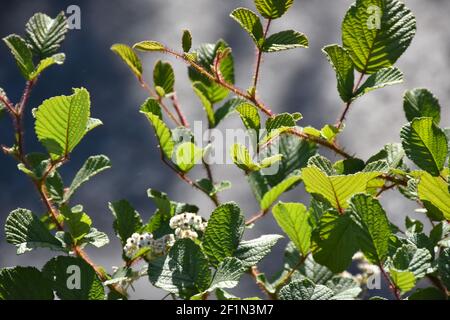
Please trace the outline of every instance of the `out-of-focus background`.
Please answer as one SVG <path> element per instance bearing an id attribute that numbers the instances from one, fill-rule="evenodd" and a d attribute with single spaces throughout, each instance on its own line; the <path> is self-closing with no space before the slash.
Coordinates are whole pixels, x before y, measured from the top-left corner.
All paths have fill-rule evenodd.
<path id="1" fill-rule="evenodd" d="M 147 96 L 129 70 L 109 49 L 116 42 L 131 44 L 141 40 L 159 40 L 172 47 L 179 47 L 182 29 L 191 29 L 195 46 L 222 38 L 231 45 L 235 57 L 237 85 L 246 89 L 250 83 L 254 65 L 254 49 L 250 38 L 228 15 L 233 9 L 240 6 L 254 8 L 252 0 L 142 0 L 110 1 L 23 0 L 0 2 L 0 37 L 14 33 L 23 34 L 26 21 L 36 12 L 43 12 L 52 16 L 74 4 L 81 8 L 81 30 L 70 30 L 62 49 L 67 55 L 66 64 L 47 70 L 33 92 L 29 105 L 30 110 L 51 96 L 71 93 L 71 88 L 84 86 L 91 92 L 93 116 L 101 119 L 105 125 L 91 132 L 76 149 L 70 162 L 61 172 L 68 183 L 90 154 L 107 154 L 113 162 L 113 168 L 99 175 L 77 193 L 72 204 L 82 203 L 97 227 L 110 235 L 111 245 L 87 252 L 108 269 L 121 263 L 121 248 L 112 231 L 112 216 L 108 209 L 108 201 L 127 198 L 147 221 L 155 208 L 145 194 L 148 187 L 167 192 L 172 199 L 199 205 L 203 216 L 207 217 L 212 210 L 211 201 L 176 178 L 171 171 L 161 165 L 153 133 L 147 121 L 137 110 Z M 304 117 L 302 123 L 317 127 L 335 121 L 342 109 L 342 104 L 337 93 L 335 75 L 321 51 L 324 45 L 341 42 L 340 27 L 344 14 L 354 0 L 296 0 L 293 7 L 282 19 L 273 22 L 272 32 L 289 28 L 304 32 L 310 39 L 310 48 L 265 55 L 259 90 L 264 101 L 275 111 L 301 112 Z M 450 84 L 448 78 L 450 67 L 450 18 L 450 0 L 410 0 L 405 1 L 417 16 L 418 32 L 411 46 L 398 62 L 398 66 L 405 74 L 405 83 L 368 94 L 356 102 L 351 111 L 341 141 L 349 152 L 356 152 L 363 160 L 375 153 L 386 143 L 399 141 L 399 130 L 406 121 L 402 108 L 402 95 L 405 90 L 416 87 L 428 87 L 439 97 L 442 106 L 444 126 L 449 126 Z M 18 207 L 28 208 L 39 215 L 44 209 L 29 180 L 16 169 L 16 162 L 0 153 L 0 219 L 3 223 L 10 211 Z M 233 188 L 222 193 L 221 200 L 235 200 L 249 217 L 259 208 L 240 171 L 232 166 L 218 165 L 214 167 L 216 178 L 232 180 Z M 13 101 L 18 101 L 23 87 L 23 81 L 6 46 L 0 43 L 0 85 Z M 176 86 L 181 104 L 190 120 L 204 120 L 201 105 L 191 90 L 185 66 L 179 61 L 173 61 L 177 77 Z M 7 244 L 1 231 L 0 236 L 0 267 L 19 265 L 42 265 L 54 254 L 42 248 L 18 257 L 14 247 Z M 421 219 L 414 211 L 415 205 L 390 191 L 383 199 L 383 205 L 393 221 L 402 227 L 405 214 Z M 286 241 L 280 241 L 272 254 L 261 263 L 260 269 L 271 275 L 282 265 L 282 254 Z M 144 280 L 136 284 L 133 298 L 159 299 L 165 294 Z M 249 239 L 265 233 L 281 233 L 269 214 L 245 235 Z M 30 111 L 26 120 L 26 150 L 39 150 L 43 148 L 36 141 Z M 245 278 L 234 292 L 241 296 L 261 295 L 250 278 Z M 10 145 L 12 140 L 10 123 L 6 117 L 0 121 L 0 143 Z M 161 57 L 157 54 L 142 55 L 146 77 L 150 80 L 154 62 Z M 283 199 L 309 203 L 301 185 Z M 229 117 L 219 128 L 232 128 L 240 126 L 238 117 Z M 194 170 L 191 176 L 202 177 L 203 170 Z"/>

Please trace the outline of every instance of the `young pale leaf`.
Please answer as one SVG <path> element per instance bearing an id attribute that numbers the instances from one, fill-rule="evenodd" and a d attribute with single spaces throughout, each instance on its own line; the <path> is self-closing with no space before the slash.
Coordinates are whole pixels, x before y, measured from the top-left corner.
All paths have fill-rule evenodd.
<path id="1" fill-rule="evenodd" d="M 203 156 L 203 149 L 197 147 L 194 143 L 190 142 L 185 142 L 178 145 L 175 150 L 175 163 L 181 171 L 186 173 L 192 169 L 196 164 L 200 162 Z"/>
<path id="2" fill-rule="evenodd" d="M 332 66 L 336 73 L 338 91 L 341 97 L 344 102 L 350 102 L 353 98 L 354 76 L 354 65 L 349 53 L 347 50 L 336 44 L 334 45 L 326 46 L 321 50 L 326 54 L 327 58 Z"/>
<path id="3" fill-rule="evenodd" d="M 244 228 L 244 218 L 240 209 L 234 202 L 230 202 L 221 205 L 215 209 L 212 213 L 205 231 L 203 242 L 203 249 L 209 260 L 216 266 L 227 257 L 232 257 L 234 254 L 240 242 Z"/>
<path id="4" fill-rule="evenodd" d="M 260 202 L 260 206 L 262 210 L 266 210 L 269 209 L 272 204 L 286 191 L 297 184 L 301 180 L 301 176 L 298 174 L 292 174 L 292 175 L 288 177 L 284 180 L 278 184 L 276 185 L 263 195 L 263 196 Z"/>
<path id="5" fill-rule="evenodd" d="M 419 198 L 424 202 L 429 202 L 441 212 L 445 218 L 445 219 L 450 220 L 450 195 L 448 187 L 448 182 L 439 176 L 435 177 L 424 171 L 420 178 L 420 181 L 417 189 Z"/>
<path id="6" fill-rule="evenodd" d="M 257 9 L 262 16 L 267 19 L 275 19 L 279 18 L 286 13 L 286 12 L 293 4 L 294 0 L 254 0 Z"/>
<path id="7" fill-rule="evenodd" d="M 26 43 L 24 39 L 17 35 L 12 34 L 2 39 L 10 49 L 12 54 L 13 55 L 20 70 L 23 76 L 27 80 L 31 80 L 32 78 L 31 76 L 35 68 L 33 63 L 32 54 Z"/>
<path id="8" fill-rule="evenodd" d="M 201 250 L 199 246 L 189 239 L 179 239 L 174 245 L 169 252 L 167 256 L 162 256 L 149 262 L 148 273 L 150 282 L 154 285 L 167 291 L 178 295 L 183 298 L 189 298 L 197 293 L 205 291 L 209 286 L 211 282 L 211 273 L 209 269 L 208 262 Z"/>
<path id="9" fill-rule="evenodd" d="M 45 100 L 38 108 L 36 112 L 36 117 L 35 130 L 39 140 L 47 149 L 53 159 L 68 156 L 85 135 L 87 131 L 87 125 L 89 120 L 90 110 L 90 101 L 89 92 L 83 88 L 78 89 L 74 89 L 74 94 L 70 96 L 58 96 Z"/>
<path id="10" fill-rule="evenodd" d="M 80 258 L 76 257 L 63 256 L 59 256 L 49 261 L 43 268 L 42 272 L 46 278 L 53 282 L 53 288 L 59 298 L 63 300 L 104 300 L 105 296 L 104 288 L 94 269 L 90 265 Z M 67 286 L 73 283 L 76 275 L 79 287 Z"/>
<path id="11" fill-rule="evenodd" d="M 51 281 L 43 276 L 43 274 L 37 269 L 33 267 L 26 267 L 16 266 L 18 267 L 0 269 L 0 300 L 53 300 L 54 298 Z"/>
<path id="12" fill-rule="evenodd" d="M 68 23 L 63 11 L 53 19 L 42 13 L 37 13 L 30 19 L 26 25 L 27 41 L 35 54 L 42 58 L 48 57 L 54 54 L 59 48 L 68 30 Z"/>
<path id="13" fill-rule="evenodd" d="M 30 79 L 34 79 L 38 77 L 44 70 L 51 66 L 55 64 L 60 65 L 64 63 L 65 59 L 65 54 L 61 53 L 57 53 L 59 54 L 55 54 L 52 56 L 41 60 L 35 69 L 30 75 Z"/>
<path id="14" fill-rule="evenodd" d="M 260 116 L 258 110 L 254 105 L 247 102 L 243 102 L 236 107 L 236 110 L 239 114 L 244 124 L 247 129 L 252 130 L 250 129 L 257 131 L 260 129 Z"/>
<path id="15" fill-rule="evenodd" d="M 133 49 L 128 46 L 124 44 L 114 44 L 111 48 L 111 50 L 117 54 L 128 66 L 131 70 L 137 77 L 139 79 L 143 78 L 142 77 L 143 70 L 141 60 L 133 50 Z"/>
<path id="16" fill-rule="evenodd" d="M 170 63 L 158 60 L 154 68 L 153 75 L 153 79 L 155 87 L 159 87 L 163 89 L 165 94 L 166 95 L 174 92 L 175 75 L 172 67 Z"/>
<path id="17" fill-rule="evenodd" d="M 293 281 L 286 286 L 281 289 L 279 295 L 282 300 L 327 300 L 331 298 L 334 294 L 332 290 L 327 287 L 323 285 L 315 285 L 310 279 L 299 280 Z"/>
<path id="18" fill-rule="evenodd" d="M 389 245 L 389 240 L 391 236 L 390 223 L 384 210 L 378 200 L 369 195 L 363 194 L 356 194 L 350 201 L 350 205 L 354 220 L 361 230 L 358 232 L 357 237 L 360 247 L 366 257 L 374 263 L 378 264 L 383 263 L 388 253 Z"/>
<path id="19" fill-rule="evenodd" d="M 443 168 L 447 157 L 448 149 L 448 143 L 445 133 L 440 128 L 435 125 L 432 118 L 426 117 L 428 118 L 416 118 L 402 128 L 400 135 L 402 140 L 402 144 L 407 156 L 419 167 L 434 176 L 438 176 Z"/>
<path id="20" fill-rule="evenodd" d="M 313 238 L 314 244 L 312 248 L 314 260 L 328 268 L 335 273 L 341 272 L 347 269 L 351 262 L 353 256 L 358 250 L 357 235 L 361 232 L 352 219 L 349 212 L 341 214 L 335 211 L 329 211 L 321 216 L 318 229 L 317 228 L 313 234 Z"/>
<path id="21" fill-rule="evenodd" d="M 189 30 L 185 30 L 183 31 L 182 40 L 182 44 L 183 52 L 188 53 L 190 50 L 192 46 L 192 36 Z"/>
<path id="22" fill-rule="evenodd" d="M 167 126 L 162 119 L 161 111 L 159 105 L 155 100 L 150 98 L 141 106 L 141 112 L 146 115 L 146 116 L 152 125 L 159 142 L 160 147 L 164 154 L 170 160 L 172 157 L 175 144 L 172 138 L 172 134 L 170 130 Z"/>
<path id="23" fill-rule="evenodd" d="M 303 34 L 299 32 L 292 30 L 286 30 L 270 35 L 264 42 L 262 48 L 263 52 L 274 52 L 292 49 L 297 48 L 308 48 L 309 43 L 307 37 Z"/>
<path id="24" fill-rule="evenodd" d="M 392 67 L 387 68 L 383 68 L 372 74 L 369 77 L 359 89 L 355 92 L 354 97 L 359 97 L 371 91 L 388 86 L 398 84 L 403 82 L 403 74 L 398 68 Z"/>
<path id="25" fill-rule="evenodd" d="M 80 170 L 77 173 L 72 182 L 70 186 L 64 195 L 64 202 L 68 202 L 77 189 L 84 183 L 90 180 L 94 176 L 107 169 L 111 168 L 111 162 L 107 156 L 101 155 L 92 156 L 87 159 Z"/>
<path id="26" fill-rule="evenodd" d="M 340 211 L 348 207 L 348 201 L 354 194 L 365 192 L 369 181 L 377 177 L 381 173 L 375 172 L 362 172 L 350 175 L 340 176 L 328 176 L 316 167 L 309 167 L 302 170 L 302 178 L 306 188 L 307 192 L 317 195 L 327 200 L 332 206 Z"/>
<path id="27" fill-rule="evenodd" d="M 141 218 L 139 214 L 131 205 L 127 200 L 122 200 L 109 203 L 109 208 L 115 218 L 113 225 L 116 235 L 120 238 L 123 245 L 125 245 L 126 241 L 133 233 L 137 232 L 142 226 L 142 222 Z"/>
<path id="28" fill-rule="evenodd" d="M 133 49 L 136 49 L 142 51 L 165 51 L 166 49 L 164 45 L 156 41 L 142 41 L 133 45 Z"/>
<path id="29" fill-rule="evenodd" d="M 441 107 L 437 98 L 427 89 L 419 88 L 420 89 L 415 89 L 405 92 L 403 100 L 403 106 L 404 110 L 407 120 L 411 122 L 414 118 L 429 117 L 433 118 L 436 125 L 439 125 L 440 121 L 440 117 Z"/>
<path id="30" fill-rule="evenodd" d="M 97 248 L 103 247 L 109 243 L 109 238 L 107 234 L 103 232 L 99 231 L 95 228 L 91 228 L 89 232 L 89 233 L 84 236 L 83 242 L 86 243 L 90 244 Z"/>
<path id="31" fill-rule="evenodd" d="M 389 270 L 390 278 L 391 278 L 396 287 L 400 289 L 402 293 L 408 292 L 409 291 L 414 288 L 416 283 L 416 279 L 413 273 L 409 271 L 405 270 L 398 270 L 394 268 L 393 268 Z"/>
<path id="32" fill-rule="evenodd" d="M 268 254 L 269 254 L 273 246 L 283 237 L 279 235 L 264 235 L 258 238 L 246 241 L 242 241 L 239 245 L 235 253 L 235 257 L 239 259 L 243 264 L 244 268 L 249 268 L 256 265 Z"/>
<path id="33" fill-rule="evenodd" d="M 358 0 L 351 7 L 345 16 L 342 27 L 342 32 L 344 48 L 348 49 L 355 65 L 359 72 L 366 74 L 372 74 L 384 68 L 392 66 L 409 46 L 416 32 L 416 23 L 414 15 L 411 12 L 403 3 L 397 0 Z"/>
<path id="34" fill-rule="evenodd" d="M 47 228 L 41 220 L 29 210 L 19 208 L 11 212 L 7 218 L 5 224 L 5 234 L 7 242 L 16 246 L 17 248 L 17 254 L 22 254 L 35 248 L 42 247 L 50 248 L 51 250 L 64 251 L 64 250 L 60 242 L 49 232 Z"/>
<path id="35" fill-rule="evenodd" d="M 255 43 L 258 48 L 260 48 L 264 41 L 264 34 L 262 25 L 258 16 L 254 12 L 249 9 L 245 8 L 236 8 L 230 15 L 235 21 L 239 23 L 242 28 L 248 33 Z"/>
<path id="36" fill-rule="evenodd" d="M 235 165 L 246 172 L 255 171 L 260 170 L 261 168 L 258 163 L 256 163 L 253 161 L 249 151 L 245 146 L 238 143 L 232 145 L 231 150 L 231 156 L 233 161 Z"/>
<path id="37" fill-rule="evenodd" d="M 280 202 L 272 209 L 275 220 L 281 228 L 288 236 L 295 245 L 304 258 L 309 252 L 311 241 L 312 226 L 309 221 L 310 219 L 310 213 L 304 205 L 300 203 L 286 203 Z"/>

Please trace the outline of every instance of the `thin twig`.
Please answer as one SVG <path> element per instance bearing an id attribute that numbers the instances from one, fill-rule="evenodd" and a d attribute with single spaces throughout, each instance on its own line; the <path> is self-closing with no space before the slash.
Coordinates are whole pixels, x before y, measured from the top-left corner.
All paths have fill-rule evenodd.
<path id="1" fill-rule="evenodd" d="M 262 58 L 263 50 L 257 46 L 256 51 L 256 58 L 255 71 L 253 79 L 253 87 L 252 94 L 254 98 L 256 95 L 257 85 L 259 77 Z M 263 36 L 263 39 L 266 39 L 270 26 L 272 20 L 268 18 L 266 25 Z"/>
<path id="2" fill-rule="evenodd" d="M 336 126 L 339 130 L 342 127 L 346 117 L 350 109 L 351 103 L 352 105 L 353 100 L 351 100 L 346 103 L 344 110 L 339 118 L 337 123 Z M 357 92 L 359 88 L 364 77 L 365 73 L 361 73 L 359 78 L 353 89 L 352 94 L 353 95 Z"/>
<path id="3" fill-rule="evenodd" d="M 390 289 L 397 300 L 401 300 L 401 298 L 399 290 L 393 282 L 389 275 L 388 275 L 384 269 L 384 268 L 381 263 L 377 265 L 380 268 L 381 272 L 386 280 Z"/>
<path id="4" fill-rule="evenodd" d="M 181 123 L 184 127 L 189 128 L 189 124 L 187 120 L 187 119 L 183 113 L 175 92 L 170 97 L 171 100 L 174 108 L 179 118 Z"/>

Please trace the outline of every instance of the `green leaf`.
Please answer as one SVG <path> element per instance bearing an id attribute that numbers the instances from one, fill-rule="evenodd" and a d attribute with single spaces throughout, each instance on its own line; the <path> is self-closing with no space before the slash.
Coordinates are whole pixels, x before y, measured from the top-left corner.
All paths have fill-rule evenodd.
<path id="1" fill-rule="evenodd" d="M 57 53 L 59 54 L 55 54 L 52 56 L 41 60 L 35 69 L 30 75 L 29 77 L 30 79 L 34 79 L 38 77 L 44 70 L 51 66 L 55 64 L 60 65 L 64 63 L 65 59 L 65 54 L 61 53 Z"/>
<path id="2" fill-rule="evenodd" d="M 444 250 L 443 250 L 439 257 L 438 262 L 438 271 L 445 286 L 448 288 L 450 287 L 450 249 L 448 248 Z"/>
<path id="3" fill-rule="evenodd" d="M 167 256 L 162 256 L 149 262 L 148 273 L 150 282 L 154 285 L 167 291 L 178 295 L 183 298 L 189 298 L 195 294 L 206 290 L 209 286 L 211 279 L 211 275 L 207 260 L 199 246 L 189 239 L 179 239 L 170 250 Z"/>
<path id="4" fill-rule="evenodd" d="M 280 183 L 295 171 L 306 166 L 310 157 L 316 154 L 317 145 L 315 144 L 291 135 L 283 135 L 276 138 L 265 148 L 259 151 L 261 156 L 278 153 L 282 155 L 282 160 L 277 163 L 278 169 L 276 173 L 269 175 L 263 175 L 260 171 L 252 172 L 248 177 L 248 181 L 258 201 L 260 201 L 264 195 L 270 188 L 275 186 Z"/>
<path id="5" fill-rule="evenodd" d="M 309 252 L 311 241 L 312 226 L 309 224 L 310 215 L 306 207 L 300 203 L 286 203 L 280 202 L 272 209 L 275 220 L 281 228 L 288 236 L 296 246 L 304 258 Z"/>
<path id="6" fill-rule="evenodd" d="M 137 77 L 139 79 L 143 78 L 142 77 L 143 70 L 141 60 L 133 50 L 132 48 L 124 44 L 114 44 L 111 48 L 111 50 L 117 54 L 128 66 L 131 70 Z"/>
<path id="7" fill-rule="evenodd" d="M 104 288 L 94 269 L 90 265 L 80 258 L 76 257 L 63 256 L 59 256 L 49 261 L 43 268 L 43 273 L 47 278 L 53 282 L 53 288 L 60 299 L 65 300 L 105 300 L 105 295 Z"/>
<path id="8" fill-rule="evenodd" d="M 438 176 L 443 168 L 447 157 L 448 149 L 448 143 L 445 133 L 438 127 L 434 124 L 433 119 L 428 117 L 429 118 L 416 118 L 411 122 L 403 127 L 400 134 L 402 140 L 402 144 L 407 156 L 419 167 L 434 176 Z"/>
<path id="9" fill-rule="evenodd" d="M 138 231 L 142 226 L 142 222 L 141 218 L 139 214 L 131 205 L 128 201 L 124 200 L 118 200 L 120 201 L 110 202 L 109 204 L 109 208 L 115 218 L 113 226 L 116 234 L 121 240 L 123 246 L 126 242 L 126 241 L 133 233 Z"/>
<path id="10" fill-rule="evenodd" d="M 408 297 L 408 300 L 446 300 L 447 298 L 443 292 L 436 288 L 432 287 L 427 287 L 429 288 L 420 288 L 418 289 L 412 294 Z"/>
<path id="11" fill-rule="evenodd" d="M 348 49 L 352 59 L 358 71 L 364 74 L 371 74 L 376 72 L 383 68 L 392 66 L 409 46 L 416 32 L 416 23 L 414 15 L 411 12 L 402 2 L 395 0 L 358 0 L 351 7 L 345 16 L 342 27 L 342 32 L 344 48 Z"/>
<path id="12" fill-rule="evenodd" d="M 307 37 L 302 33 L 292 30 L 286 30 L 271 35 L 265 40 L 262 49 L 265 52 L 275 52 L 297 48 L 308 48 L 309 43 Z"/>
<path id="13" fill-rule="evenodd" d="M 211 292 L 217 289 L 233 288 L 238 285 L 240 279 L 245 270 L 243 263 L 239 259 L 232 257 L 227 257 L 220 263 L 209 287 L 207 292 Z"/>
<path id="14" fill-rule="evenodd" d="M 266 124 L 266 128 L 267 132 L 270 132 L 277 129 L 294 127 L 296 124 L 297 119 L 294 118 L 294 115 L 287 113 L 282 113 L 271 117 L 267 119 Z"/>
<path id="15" fill-rule="evenodd" d="M 165 51 L 166 49 L 164 45 L 156 41 L 142 41 L 133 45 L 133 49 L 136 49 L 142 51 Z"/>
<path id="16" fill-rule="evenodd" d="M 163 89 L 166 95 L 174 92 L 175 75 L 172 67 L 170 63 L 158 60 L 154 68 L 153 75 L 153 79 L 155 87 L 159 87 Z"/>
<path id="17" fill-rule="evenodd" d="M 312 248 L 314 260 L 328 268 L 335 273 L 341 272 L 347 269 L 351 262 L 353 256 L 359 249 L 358 243 L 356 238 L 359 231 L 352 219 L 349 212 L 346 212 L 342 215 L 335 211 L 328 211 L 322 215 L 319 223 L 319 227 L 314 231 L 313 236 L 314 244 Z"/>
<path id="18" fill-rule="evenodd" d="M 75 211 L 68 208 L 64 206 L 61 210 L 61 212 L 64 216 L 65 223 L 66 223 L 69 232 L 73 239 L 75 244 L 82 240 L 85 235 L 89 233 L 91 228 L 92 222 L 91 218 L 85 213 L 81 211 Z"/>
<path id="19" fill-rule="evenodd" d="M 388 86 L 398 84 L 403 82 L 403 74 L 398 68 L 392 67 L 388 67 L 390 68 L 385 68 L 381 69 L 374 73 L 370 75 L 367 79 L 355 93 L 354 98 L 359 97 L 371 91 Z"/>
<path id="20" fill-rule="evenodd" d="M 337 174 L 337 173 L 330 160 L 318 154 L 309 159 L 308 162 L 308 167 L 315 167 L 319 169 L 324 173 L 329 176 L 332 176 Z"/>
<path id="21" fill-rule="evenodd" d="M 403 99 L 403 106 L 404 110 L 407 120 L 411 122 L 414 118 L 429 117 L 433 118 L 435 124 L 439 126 L 440 118 L 441 107 L 437 98 L 427 89 L 420 88 L 411 90 L 405 92 Z"/>
<path id="22" fill-rule="evenodd" d="M 254 105 L 247 102 L 243 102 L 237 106 L 236 110 L 239 114 L 244 124 L 247 129 L 252 130 L 250 129 L 257 131 L 260 129 L 261 122 L 260 117 L 258 110 Z"/>
<path id="23" fill-rule="evenodd" d="M 192 46 L 192 36 L 189 30 L 185 30 L 183 31 L 182 40 L 182 44 L 183 52 L 188 53 L 190 50 Z"/>
<path id="24" fill-rule="evenodd" d="M 11 51 L 21 72 L 25 79 L 30 80 L 33 78 L 31 76 L 35 68 L 32 57 L 32 54 L 26 43 L 24 39 L 17 35 L 12 34 L 2 39 L 4 41 Z"/>
<path id="25" fill-rule="evenodd" d="M 241 103 L 245 101 L 244 100 L 240 98 L 234 98 L 227 101 L 220 107 L 216 110 L 214 116 L 215 120 L 214 122 L 216 127 L 223 119 L 224 119 L 234 111 L 238 105 L 243 104 Z"/>
<path id="26" fill-rule="evenodd" d="M 254 0 L 257 9 L 262 16 L 267 19 L 275 19 L 279 18 L 286 13 L 286 12 L 293 4 L 294 0 Z"/>
<path id="27" fill-rule="evenodd" d="M 10 213 L 5 222 L 5 233 L 7 242 L 16 246 L 17 248 L 17 254 L 22 254 L 35 248 L 42 247 L 50 248 L 52 250 L 63 251 L 61 243 L 50 233 L 45 225 L 41 222 L 39 218 L 30 211 L 25 209 L 16 209 Z"/>
<path id="28" fill-rule="evenodd" d="M 378 264 L 382 263 L 388 254 L 389 240 L 391 236 L 390 223 L 384 210 L 378 200 L 369 195 L 363 194 L 356 194 L 350 201 L 350 206 L 354 214 L 354 220 L 361 230 L 357 235 L 359 244 L 365 256 L 374 263 Z"/>
<path id="29" fill-rule="evenodd" d="M 301 181 L 301 176 L 298 174 L 293 174 L 278 184 L 276 185 L 263 195 L 263 196 L 260 202 L 260 206 L 262 210 L 266 210 L 269 209 L 272 204 L 286 191 L 295 185 L 300 181 Z"/>
<path id="30" fill-rule="evenodd" d="M 258 16 L 254 12 L 249 9 L 245 8 L 236 8 L 230 15 L 235 21 L 239 23 L 242 28 L 248 33 L 255 43 L 258 48 L 262 48 L 261 47 L 264 41 L 264 34 L 262 25 L 260 20 Z"/>
<path id="31" fill-rule="evenodd" d="M 214 185 L 212 184 L 211 180 L 203 178 L 196 181 L 197 184 L 211 196 L 217 194 L 217 193 L 231 188 L 231 182 L 226 180 L 227 181 L 221 181 L 221 182 Z"/>
<path id="32" fill-rule="evenodd" d="M 35 130 L 39 140 L 47 149 L 53 159 L 66 156 L 72 151 L 85 135 L 90 114 L 90 99 L 89 92 L 83 88 L 78 89 L 74 89 L 74 94 L 70 96 L 58 96 L 45 100 L 38 108 L 36 112 L 36 117 Z"/>
<path id="33" fill-rule="evenodd" d="M 434 177 L 428 173 L 423 172 L 420 177 L 420 181 L 417 190 L 420 200 L 425 203 L 429 203 L 442 212 L 443 216 L 448 220 L 450 219 L 450 194 L 448 190 L 448 182 L 441 177 Z"/>
<path id="34" fill-rule="evenodd" d="M 332 206 L 340 211 L 348 207 L 348 201 L 354 194 L 365 192 L 369 182 L 380 174 L 376 172 L 362 172 L 350 175 L 340 176 L 342 175 L 334 176 L 328 176 L 319 169 L 315 167 L 309 167 L 302 170 L 302 178 L 308 193 L 315 194 L 328 201 Z"/>
<path id="35" fill-rule="evenodd" d="M 156 135 L 161 149 L 163 153 L 168 159 L 172 159 L 173 151 L 175 146 L 174 142 L 172 138 L 172 134 L 170 130 L 161 118 L 161 112 L 160 108 L 156 110 L 155 100 L 151 98 L 148 98 L 141 107 L 141 112 L 145 115 L 152 125 L 154 129 Z"/>
<path id="36" fill-rule="evenodd" d="M 72 182 L 70 186 L 64 195 L 64 202 L 67 202 L 79 187 L 84 183 L 90 180 L 94 176 L 107 169 L 111 168 L 111 162 L 107 156 L 101 155 L 95 155 L 97 156 L 92 156 L 87 159 L 80 170 L 77 173 Z"/>
<path id="37" fill-rule="evenodd" d="M 392 280 L 396 286 L 398 288 L 404 293 L 409 291 L 415 287 L 416 281 L 416 280 L 413 273 L 409 271 L 402 270 L 390 269 L 389 273 Z"/>
<path id="38" fill-rule="evenodd" d="M 175 150 L 175 162 L 179 169 L 183 172 L 189 172 L 195 165 L 195 164 L 199 163 L 203 156 L 203 149 L 197 147 L 194 143 L 190 142 L 185 142 L 178 145 Z"/>
<path id="39" fill-rule="evenodd" d="M 244 218 L 240 208 L 233 202 L 230 202 L 218 206 L 212 213 L 205 231 L 203 241 L 203 248 L 206 255 L 211 262 L 215 265 L 217 265 L 227 257 L 232 257 L 234 254 L 240 242 L 244 228 Z"/>
<path id="40" fill-rule="evenodd" d="M 54 54 L 59 48 L 68 30 L 68 23 L 63 11 L 53 19 L 42 13 L 37 13 L 27 22 L 26 26 L 27 40 L 33 52 L 41 58 L 45 58 Z"/>
<path id="41" fill-rule="evenodd" d="M 211 128 L 215 126 L 215 115 L 213 107 L 213 104 L 210 99 L 208 95 L 209 95 L 208 88 L 201 82 L 195 82 L 191 85 L 194 91 L 199 98 L 206 113 L 208 120 L 209 125 Z"/>
<path id="42" fill-rule="evenodd" d="M 235 257 L 239 259 L 243 264 L 244 268 L 249 268 L 256 265 L 268 254 L 269 254 L 273 246 L 283 237 L 279 235 L 264 235 L 258 238 L 246 241 L 242 241 L 235 252 Z"/>
<path id="43" fill-rule="evenodd" d="M 332 290 L 323 285 L 315 285 L 310 279 L 299 280 L 293 281 L 286 286 L 280 290 L 279 295 L 282 300 L 328 300 L 335 294 Z"/>
<path id="44" fill-rule="evenodd" d="M 420 280 L 422 278 L 428 273 L 428 270 L 431 266 L 431 262 L 432 258 L 431 254 L 428 249 L 418 248 L 412 244 L 405 244 L 397 249 L 392 259 L 393 261 L 393 268 L 400 270 L 407 270 L 413 273 L 416 280 Z"/>
<path id="45" fill-rule="evenodd" d="M 107 234 L 103 232 L 98 231 L 96 228 L 91 228 L 89 232 L 84 237 L 83 241 L 96 247 L 97 248 L 103 247 L 109 243 L 109 239 Z"/>
<path id="46" fill-rule="evenodd" d="M 205 44 L 199 47 L 195 52 L 197 56 L 196 62 L 202 67 L 210 73 L 214 73 L 211 67 L 214 63 L 214 61 L 219 52 L 223 52 L 225 50 L 231 50 L 227 43 L 220 39 L 216 44 Z M 212 104 L 219 102 L 228 96 L 229 91 L 198 72 L 191 67 L 188 70 L 189 79 L 193 82 L 201 82 L 207 90 L 207 94 L 205 95 Z M 219 68 L 221 75 L 226 82 L 234 84 L 234 59 L 230 52 L 228 55 L 221 60 Z"/>
<path id="47" fill-rule="evenodd" d="M 340 96 L 344 102 L 350 102 L 353 98 L 354 76 L 354 65 L 348 51 L 340 46 L 336 44 L 324 47 L 322 50 L 326 55 L 331 65 L 335 71 L 337 80 L 337 86 Z"/>
<path id="48" fill-rule="evenodd" d="M 43 276 L 43 274 L 37 269 L 33 267 L 26 267 L 16 266 L 18 267 L 0 269 L 0 300 L 54 300 L 54 295 L 51 286 L 51 282 Z"/>

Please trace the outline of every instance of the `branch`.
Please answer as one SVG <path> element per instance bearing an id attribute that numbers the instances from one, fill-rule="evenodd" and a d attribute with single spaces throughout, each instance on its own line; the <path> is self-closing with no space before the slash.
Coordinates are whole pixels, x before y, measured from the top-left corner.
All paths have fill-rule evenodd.
<path id="1" fill-rule="evenodd" d="M 255 71 L 253 81 L 253 85 L 252 96 L 254 97 L 256 96 L 256 92 L 258 80 L 259 78 L 260 68 L 262 60 L 262 56 L 263 52 L 257 45 L 256 62 Z M 270 26 L 272 20 L 268 18 L 267 23 L 264 32 L 263 37 L 264 41 L 266 39 Z"/>
<path id="2" fill-rule="evenodd" d="M 173 106 L 180 120 L 181 124 L 185 127 L 189 128 L 189 124 L 186 118 L 181 109 L 181 107 L 177 98 L 177 97 L 176 93 L 173 93 L 170 98 L 172 101 Z"/>
<path id="3" fill-rule="evenodd" d="M 254 96 L 235 86 L 223 80 L 220 75 L 214 75 L 201 66 L 196 62 L 188 58 L 184 55 L 166 47 L 163 52 L 170 54 L 177 58 L 182 60 L 196 70 L 196 71 L 212 81 L 227 89 L 237 95 L 252 102 L 257 107 L 268 116 L 272 116 L 273 113 L 267 106 Z"/>
<path id="4" fill-rule="evenodd" d="M 296 265 L 284 276 L 282 280 L 280 280 L 276 286 L 276 294 L 278 294 L 279 290 L 285 285 L 288 283 L 294 273 L 303 265 L 309 254 L 310 253 L 308 253 L 300 259 Z"/>
<path id="5" fill-rule="evenodd" d="M 258 276 L 262 273 L 258 270 L 257 266 L 252 266 L 254 267 L 251 267 L 249 272 L 250 274 L 254 279 L 256 283 L 256 284 L 260 289 L 263 292 L 267 295 L 269 299 L 274 300 L 278 299 L 277 298 L 276 295 L 270 292 L 262 282 L 258 280 Z"/>
<path id="6" fill-rule="evenodd" d="M 380 268 L 381 272 L 386 280 L 390 289 L 397 300 L 401 300 L 401 296 L 399 290 L 393 282 L 389 276 L 384 269 L 381 263 L 377 265 Z"/>
<path id="7" fill-rule="evenodd" d="M 267 208 L 266 210 L 262 210 L 258 212 L 245 222 L 245 224 L 246 226 L 250 225 L 254 223 L 265 216 L 269 210 Z"/>

